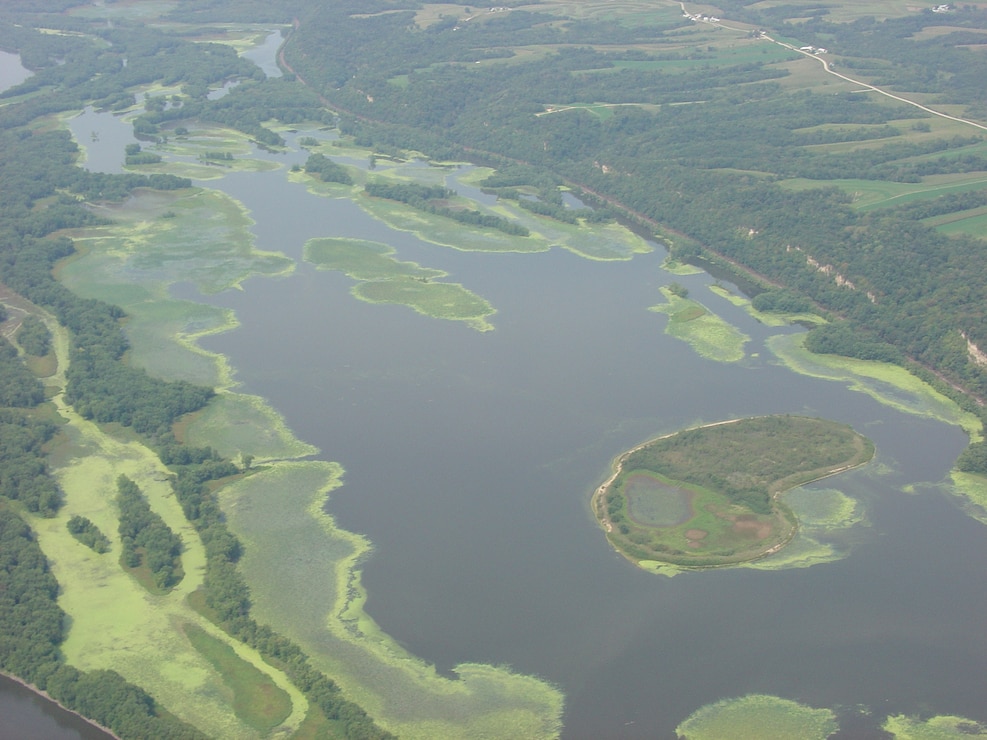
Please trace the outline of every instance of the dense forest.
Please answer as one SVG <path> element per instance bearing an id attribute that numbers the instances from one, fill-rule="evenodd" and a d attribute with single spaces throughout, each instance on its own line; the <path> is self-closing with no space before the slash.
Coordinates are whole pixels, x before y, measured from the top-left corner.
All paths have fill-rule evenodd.
<path id="1" fill-rule="evenodd" d="M 987 170 L 977 130 L 945 136 L 912 135 L 929 130 L 925 112 L 900 102 L 847 92 L 825 94 L 784 84 L 791 73 L 773 47 L 763 61 L 733 61 L 700 48 L 682 51 L 679 37 L 693 20 L 665 15 L 650 25 L 622 25 L 616 20 L 587 21 L 518 9 L 495 14 L 467 10 L 426 26 L 416 23 L 416 3 L 339 1 L 311 10 L 286 47 L 286 59 L 300 78 L 332 103 L 358 142 L 383 149 L 399 146 L 432 154 L 556 174 L 598 203 L 616 206 L 658 229 L 680 259 L 713 258 L 735 269 L 748 269 L 846 320 L 850 329 L 819 328 L 809 344 L 813 350 L 901 362 L 948 392 L 960 385 L 972 410 L 987 396 L 987 372 L 969 348 L 987 346 L 987 280 L 984 242 L 968 236 L 946 236 L 918 220 L 927 217 L 919 204 L 864 212 L 853 209 L 850 194 L 826 184 L 834 179 L 910 183 L 926 177 Z M 972 117 L 984 111 L 987 61 L 967 43 L 987 27 L 987 12 L 964 6 L 949 13 L 916 12 L 904 18 L 833 23 L 821 5 L 806 24 L 804 6 L 765 8 L 738 0 L 722 3 L 724 15 L 841 55 L 841 63 L 895 89 L 934 93 L 942 104 L 963 103 Z M 956 210 L 984 198 L 981 190 L 924 207 Z M 818 180 L 819 188 L 782 188 L 782 179 Z M 822 146 L 836 142 L 858 145 L 838 149 Z M 588 108 L 609 105 L 606 116 Z"/>

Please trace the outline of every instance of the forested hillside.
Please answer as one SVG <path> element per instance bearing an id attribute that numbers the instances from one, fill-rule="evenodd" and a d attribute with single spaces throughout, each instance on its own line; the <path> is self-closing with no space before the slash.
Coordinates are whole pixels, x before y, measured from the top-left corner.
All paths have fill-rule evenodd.
<path id="1" fill-rule="evenodd" d="M 721 2 L 723 17 L 747 23 L 730 30 L 686 17 L 670 6 L 629 24 L 601 11 L 589 19 L 567 17 L 557 4 L 493 11 L 454 6 L 438 18 L 410 2 L 342 2 L 329 3 L 305 16 L 285 52 L 296 73 L 344 114 L 344 127 L 366 145 L 415 149 L 440 157 L 463 157 L 495 164 L 525 162 L 532 173 L 548 171 L 657 225 L 679 258 L 721 257 L 803 294 L 851 323 L 853 331 L 822 329 L 809 345 L 824 351 L 918 364 L 981 399 L 987 398 L 987 371 L 974 351 L 987 346 L 987 245 L 975 236 L 948 236 L 918 220 L 927 216 L 907 208 L 855 209 L 852 183 L 925 183 L 987 170 L 982 129 L 971 126 L 942 127 L 921 108 L 847 87 L 824 88 L 804 70 L 817 62 L 762 38 L 767 34 L 795 40 L 794 46 L 826 46 L 841 68 L 897 90 L 923 92 L 926 104 L 961 105 L 970 117 L 984 113 L 987 60 L 970 42 L 983 43 L 987 12 L 966 7 L 947 13 L 914 12 L 903 18 L 834 22 L 824 10 Z M 975 207 L 962 202 L 928 201 L 951 213 Z"/>

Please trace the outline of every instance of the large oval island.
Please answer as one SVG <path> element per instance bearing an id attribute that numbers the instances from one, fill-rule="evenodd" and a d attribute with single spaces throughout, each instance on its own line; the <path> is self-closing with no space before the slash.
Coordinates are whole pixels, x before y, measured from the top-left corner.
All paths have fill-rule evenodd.
<path id="1" fill-rule="evenodd" d="M 823 419 L 796 416 L 780 415 L 730 420 L 683 431 L 646 442 L 616 458 L 613 475 L 597 489 L 591 504 L 611 544 L 625 557 L 648 570 L 661 563 L 677 569 L 720 567 L 751 561 L 776 552 L 792 540 L 799 528 L 796 516 L 778 496 L 794 487 L 862 465 L 874 456 L 874 444 L 847 425 Z"/>

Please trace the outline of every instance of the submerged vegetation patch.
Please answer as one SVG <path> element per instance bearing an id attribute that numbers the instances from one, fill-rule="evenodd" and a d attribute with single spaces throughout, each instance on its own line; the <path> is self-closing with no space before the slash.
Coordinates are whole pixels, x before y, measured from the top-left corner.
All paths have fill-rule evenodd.
<path id="1" fill-rule="evenodd" d="M 959 740 L 967 738 L 982 738 L 987 737 L 987 725 L 958 716 L 946 715 L 932 717 L 924 720 L 919 718 L 902 715 L 893 715 L 888 717 L 881 728 L 890 733 L 897 740 Z"/>
<path id="2" fill-rule="evenodd" d="M 666 299 L 666 303 L 653 306 L 650 310 L 668 315 L 669 319 L 664 332 L 686 342 L 701 356 L 720 362 L 736 362 L 745 358 L 744 346 L 750 338 L 735 327 L 696 301 L 673 293 L 669 288 L 664 287 L 660 289 Z"/>
<path id="3" fill-rule="evenodd" d="M 241 566 L 251 586 L 256 617 L 301 644 L 315 664 L 333 676 L 346 693 L 372 713 L 381 725 L 403 738 L 502 737 L 546 738 L 558 735 L 563 699 L 559 690 L 535 678 L 515 674 L 505 668 L 474 664 L 456 666 L 457 681 L 440 676 L 434 668 L 408 653 L 385 634 L 362 609 L 366 597 L 356 567 L 371 545 L 364 537 L 339 529 L 323 509 L 327 494 L 341 485 L 342 469 L 334 463 L 314 462 L 278 462 L 222 489 L 220 498 L 232 528 L 247 546 Z"/>
<path id="4" fill-rule="evenodd" d="M 800 487 L 782 494 L 782 501 L 791 508 L 799 524 L 797 535 L 781 550 L 763 558 L 743 564 L 741 566 L 761 570 L 777 570 L 808 567 L 841 559 L 847 556 L 853 547 L 861 538 L 862 527 L 867 525 L 866 513 L 862 503 L 839 490 L 830 488 Z"/>
<path id="5" fill-rule="evenodd" d="M 594 493 L 593 508 L 612 545 L 628 559 L 653 572 L 663 567 L 712 567 L 749 562 L 778 552 L 792 541 L 798 530 L 798 518 L 780 494 L 813 480 L 853 468 L 871 460 L 874 445 L 844 424 L 806 417 L 774 416 L 727 421 L 673 434 L 646 443 L 618 457 L 613 475 Z M 840 494 L 812 504 L 799 503 L 816 526 L 832 523 L 843 528 L 857 521 L 855 504 Z M 803 542 L 795 562 L 831 559 L 830 554 Z"/>
<path id="6" fill-rule="evenodd" d="M 691 715 L 676 728 L 677 735 L 688 740 L 790 740 L 795 737 L 801 740 L 824 740 L 838 729 L 835 713 L 828 709 L 817 709 L 789 700 L 773 696 L 756 694 L 739 698 L 723 700 L 703 707 Z"/>
<path id="7" fill-rule="evenodd" d="M 351 291 L 356 297 L 367 302 L 405 305 L 419 313 L 430 317 L 460 321 L 479 331 L 489 331 L 494 327 L 485 319 L 495 311 L 488 302 L 457 283 L 438 282 L 448 274 L 443 271 L 422 267 L 413 262 L 401 261 L 394 258 L 395 250 L 386 244 L 358 239 L 334 238 L 311 239 L 305 246 L 305 259 L 323 269 L 340 271 L 359 282 Z"/>

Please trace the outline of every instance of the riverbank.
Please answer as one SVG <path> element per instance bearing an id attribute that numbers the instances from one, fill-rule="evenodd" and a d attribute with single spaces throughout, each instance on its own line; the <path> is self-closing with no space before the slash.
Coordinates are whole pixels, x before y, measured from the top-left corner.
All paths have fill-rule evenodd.
<path id="1" fill-rule="evenodd" d="M 86 724 L 103 733 L 109 738 L 116 740 L 123 740 L 108 728 L 101 725 L 76 711 L 69 708 L 60 703 L 45 691 L 27 682 L 15 675 L 0 670 L 0 676 L 36 695 L 52 705 L 59 710 L 75 717 Z"/>

